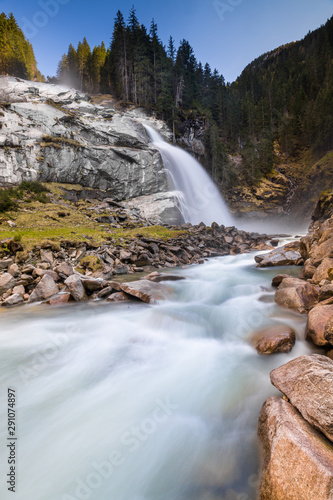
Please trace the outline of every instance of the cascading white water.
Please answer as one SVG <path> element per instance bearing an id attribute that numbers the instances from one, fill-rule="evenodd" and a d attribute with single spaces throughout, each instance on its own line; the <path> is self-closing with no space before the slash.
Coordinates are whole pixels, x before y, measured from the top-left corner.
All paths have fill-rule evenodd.
<path id="1" fill-rule="evenodd" d="M 184 202 L 183 205 L 183 216 L 186 222 L 197 224 L 203 222 L 207 225 L 211 225 L 213 221 L 226 226 L 234 225 L 232 217 L 217 187 L 213 181 L 200 163 L 193 158 L 190 154 L 179 148 L 171 145 L 165 142 L 157 131 L 151 127 L 144 125 L 154 146 L 160 151 L 165 167 L 169 172 L 174 188 L 182 193 Z"/>
<path id="2" fill-rule="evenodd" d="M 259 410 L 265 399 L 276 392 L 269 382 L 269 371 L 297 356 L 309 353 L 311 349 L 301 338 L 305 325 L 305 318 L 278 308 L 273 299 L 274 291 L 266 292 L 275 270 L 256 270 L 253 265 L 253 254 L 213 258 L 205 265 L 174 271 L 187 276 L 186 280 L 167 284 L 174 290 L 171 298 L 154 306 L 138 303 L 105 305 L 97 303 L 86 303 L 64 308 L 47 310 L 33 306 L 0 313 L 0 461 L 0 499 L 33 500 L 251 500 L 256 500 L 259 468 L 256 429 Z M 299 340 L 291 353 L 270 357 L 259 357 L 247 338 L 255 328 L 280 323 L 288 325 L 297 331 Z M 7 387 L 15 387 L 17 400 L 17 490 L 15 494 L 7 490 L 6 475 L 8 471 L 7 424 Z"/>

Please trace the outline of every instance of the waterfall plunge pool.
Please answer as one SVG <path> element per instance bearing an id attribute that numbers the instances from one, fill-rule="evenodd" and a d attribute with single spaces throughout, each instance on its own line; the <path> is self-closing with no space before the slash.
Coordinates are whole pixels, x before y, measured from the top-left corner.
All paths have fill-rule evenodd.
<path id="1" fill-rule="evenodd" d="M 269 371 L 291 359 L 310 352 L 310 346 L 303 341 L 305 318 L 275 305 L 270 284 L 272 277 L 284 269 L 256 270 L 252 254 L 212 258 L 206 264 L 179 270 L 188 279 L 169 283 L 174 293 L 172 299 L 153 305 L 137 303 L 119 304 L 88 303 L 52 309 L 32 307 L 14 309 L 0 315 L 1 363 L 1 385 L 0 418 L 2 433 L 0 452 L 1 498 L 12 498 L 5 482 L 8 454 L 6 446 L 7 387 L 15 387 L 17 398 L 16 416 L 17 432 L 17 500 L 251 500 L 256 498 L 260 463 L 256 429 L 259 410 L 266 398 L 278 393 L 269 382 Z M 298 338 L 292 353 L 260 357 L 247 341 L 251 333 L 261 326 L 285 323 L 295 329 Z"/>

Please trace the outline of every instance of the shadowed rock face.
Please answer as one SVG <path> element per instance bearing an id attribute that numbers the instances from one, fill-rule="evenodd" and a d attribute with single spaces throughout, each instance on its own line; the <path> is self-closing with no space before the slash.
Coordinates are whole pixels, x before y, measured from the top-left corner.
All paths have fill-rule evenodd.
<path id="1" fill-rule="evenodd" d="M 163 123 L 139 113 L 117 111 L 113 108 L 95 105 L 88 101 L 88 97 L 82 93 L 65 87 L 47 84 L 30 82 L 12 77 L 0 76 L 0 100 L 7 103 L 0 118 L 0 185 L 12 185 L 24 180 L 36 180 L 80 184 L 85 187 L 107 190 L 109 195 L 117 201 L 162 192 L 169 188 L 160 154 L 157 150 L 148 145 L 149 141 L 145 130 L 140 121 L 144 120 L 152 126 L 162 129 Z"/>

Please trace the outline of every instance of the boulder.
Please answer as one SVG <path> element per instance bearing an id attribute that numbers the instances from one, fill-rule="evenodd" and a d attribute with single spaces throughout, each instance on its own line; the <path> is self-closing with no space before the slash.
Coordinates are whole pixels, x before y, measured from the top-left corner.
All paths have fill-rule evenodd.
<path id="1" fill-rule="evenodd" d="M 326 356 L 314 354 L 313 355 L 303 356 L 297 358 L 272 371 L 270 375 L 272 384 L 285 395 L 308 423 L 321 432 L 331 441 L 333 441 L 333 361 Z"/>
<path id="2" fill-rule="evenodd" d="M 107 301 L 108 302 L 119 302 L 128 300 L 129 298 L 125 293 L 121 292 L 116 292 L 109 295 L 110 296 L 106 299 Z"/>
<path id="3" fill-rule="evenodd" d="M 64 283 L 68 288 L 69 291 L 71 295 L 75 301 L 80 301 L 87 300 L 87 296 L 83 285 L 81 280 L 79 276 L 73 274 L 66 279 Z"/>
<path id="4" fill-rule="evenodd" d="M 30 302 L 45 300 L 59 292 L 59 287 L 55 282 L 52 277 L 46 274 L 42 278 L 35 288 L 30 296 L 29 301 Z"/>
<path id="5" fill-rule="evenodd" d="M 13 291 L 13 294 L 18 294 L 22 295 L 22 298 L 25 294 L 25 289 L 23 285 L 17 285 L 19 286 L 15 286 L 12 291 Z"/>
<path id="6" fill-rule="evenodd" d="M 316 272 L 316 268 L 312 263 L 310 259 L 309 259 L 305 261 L 304 266 L 304 278 L 307 279 L 311 279 L 315 273 Z"/>
<path id="7" fill-rule="evenodd" d="M 333 298 L 333 284 L 326 284 L 320 288 L 319 296 L 319 300 L 320 302 L 331 298 L 332 296 Z"/>
<path id="8" fill-rule="evenodd" d="M 330 271 L 333 271 L 333 259 L 327 257 L 323 259 L 323 260 L 316 270 L 312 278 L 313 282 L 318 283 L 319 283 L 323 280 L 327 280 L 330 279 Z"/>
<path id="9" fill-rule="evenodd" d="M 324 336 L 325 340 L 327 340 L 332 346 L 333 344 L 333 314 L 328 320 L 326 323 L 325 327 Z"/>
<path id="10" fill-rule="evenodd" d="M 68 292 L 62 292 L 64 293 L 60 293 L 51 298 L 46 301 L 46 304 L 51 305 L 60 305 L 68 303 L 72 298 L 71 294 Z"/>
<path id="11" fill-rule="evenodd" d="M 72 266 L 71 266 L 66 262 L 62 262 L 61 264 L 57 266 L 54 270 L 55 271 L 58 273 L 61 278 L 65 280 L 68 277 L 74 274 L 74 271 Z"/>
<path id="12" fill-rule="evenodd" d="M 152 282 L 149 280 L 141 280 L 128 283 L 121 284 L 121 290 L 127 294 L 137 298 L 144 302 L 148 303 L 153 302 L 160 300 L 166 299 L 169 294 L 170 296 L 171 289 L 167 286 Z"/>
<path id="13" fill-rule="evenodd" d="M 288 279 L 293 278 L 292 276 L 285 274 L 280 274 L 276 276 L 275 276 L 272 281 L 272 285 L 273 287 L 277 287 L 281 284 L 284 279 Z"/>
<path id="14" fill-rule="evenodd" d="M 99 278 L 100 279 L 98 279 L 91 277 L 85 277 L 81 279 L 81 280 L 84 287 L 87 291 L 92 292 L 96 291 L 101 290 L 101 289 L 103 285 L 103 280 Z"/>
<path id="15" fill-rule="evenodd" d="M 1 259 L 0 262 L 0 270 L 1 270 L 9 269 L 7 268 L 13 264 L 13 260 L 11 259 Z"/>
<path id="16" fill-rule="evenodd" d="M 4 294 L 5 292 L 14 286 L 16 281 L 13 276 L 9 273 L 4 273 L 4 274 L 0 276 L 0 295 Z"/>
<path id="17" fill-rule="evenodd" d="M 326 325 L 330 319 L 333 315 L 333 305 L 318 305 L 312 309 L 309 313 L 306 328 L 305 335 L 307 340 L 311 340 L 315 345 L 320 346 L 328 346 L 328 342 L 325 337 L 325 331 Z"/>
<path id="18" fill-rule="evenodd" d="M 275 295 L 275 302 L 282 307 L 289 308 L 301 313 L 307 313 L 318 301 L 318 290 L 314 286 L 307 282 L 300 280 L 299 284 L 295 280 L 289 281 L 285 279 L 281 283 Z"/>
<path id="19" fill-rule="evenodd" d="M 258 432 L 263 448 L 263 466 L 259 496 L 259 500 L 333 500 L 333 448 L 331 444 L 322 434 L 311 427 L 291 404 L 278 397 L 271 397 L 264 403 L 259 416 Z"/>
<path id="20" fill-rule="evenodd" d="M 10 265 L 8 269 L 8 273 L 12 275 L 15 279 L 16 278 L 20 275 L 20 270 L 17 264 L 13 263 L 15 264 Z"/>
<path id="21" fill-rule="evenodd" d="M 292 265 L 303 265 L 303 259 L 300 253 L 299 248 L 299 242 L 293 242 L 278 248 L 263 256 L 265 257 L 258 263 L 258 267 L 270 267 Z"/>
<path id="22" fill-rule="evenodd" d="M 17 293 L 14 293 L 4 301 L 1 305 L 6 307 L 10 306 L 14 306 L 20 304 L 24 302 L 23 299 L 22 295 Z"/>
<path id="23" fill-rule="evenodd" d="M 332 257 L 333 243 L 333 235 L 332 237 L 328 239 L 320 244 L 311 248 L 309 255 L 313 265 L 317 266 L 326 258 Z"/>
<path id="24" fill-rule="evenodd" d="M 263 329 L 255 334 L 253 337 L 253 342 L 255 343 L 255 347 L 258 353 L 262 355 L 268 355 L 278 353 L 286 353 L 290 352 L 295 344 L 296 338 L 294 330 L 287 326 L 283 325 L 278 325 L 276 326 L 270 327 Z"/>

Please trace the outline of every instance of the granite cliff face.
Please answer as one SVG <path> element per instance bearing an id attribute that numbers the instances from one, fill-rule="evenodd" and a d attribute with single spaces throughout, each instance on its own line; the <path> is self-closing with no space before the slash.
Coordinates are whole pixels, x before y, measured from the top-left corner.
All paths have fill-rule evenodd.
<path id="1" fill-rule="evenodd" d="M 0 185 L 5 186 L 13 185 L 25 180 L 38 180 L 52 182 L 70 183 L 105 191 L 108 196 L 118 201 L 138 197 L 149 196 L 168 191 L 168 181 L 159 152 L 149 145 L 149 139 L 142 123 L 146 123 L 157 129 L 163 136 L 168 138 L 170 133 L 163 122 L 148 117 L 140 110 L 119 111 L 110 100 L 101 101 L 99 105 L 91 103 L 86 95 L 73 89 L 49 84 L 30 82 L 13 77 L 0 76 Z M 171 193 L 169 205 L 174 203 L 175 197 Z"/>

